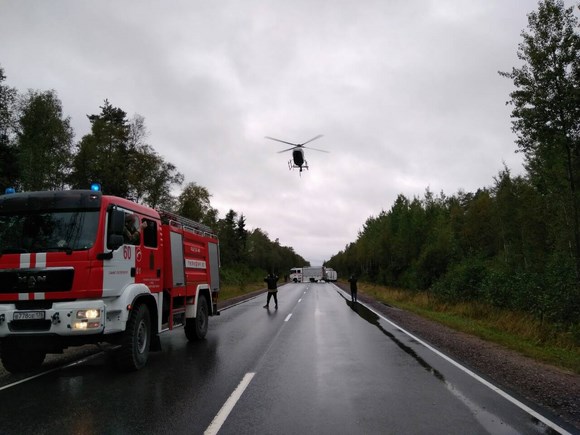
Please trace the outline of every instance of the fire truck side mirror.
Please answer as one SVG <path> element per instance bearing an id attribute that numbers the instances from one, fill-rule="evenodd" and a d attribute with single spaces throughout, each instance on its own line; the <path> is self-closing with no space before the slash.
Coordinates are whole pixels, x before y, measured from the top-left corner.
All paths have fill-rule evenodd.
<path id="1" fill-rule="evenodd" d="M 122 246 L 124 242 L 123 236 L 115 234 L 110 234 L 108 240 L 108 248 L 109 248 L 114 251 L 115 250 Z"/>
<path id="2" fill-rule="evenodd" d="M 123 233 L 125 214 L 123 211 L 115 209 L 110 209 L 109 220 L 107 243 L 107 247 L 112 250 L 118 249 L 124 242 Z"/>

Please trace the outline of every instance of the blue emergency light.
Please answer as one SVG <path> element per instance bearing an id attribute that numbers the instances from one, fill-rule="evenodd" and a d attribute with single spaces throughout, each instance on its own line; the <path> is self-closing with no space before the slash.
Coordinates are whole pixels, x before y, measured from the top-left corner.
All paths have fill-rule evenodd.
<path id="1" fill-rule="evenodd" d="M 15 188 L 13 187 L 9 187 L 5 189 L 5 194 L 11 194 L 15 193 Z"/>
<path id="2" fill-rule="evenodd" d="M 98 183 L 92 183 L 90 189 L 91 191 L 98 192 L 101 190 L 101 185 Z"/>

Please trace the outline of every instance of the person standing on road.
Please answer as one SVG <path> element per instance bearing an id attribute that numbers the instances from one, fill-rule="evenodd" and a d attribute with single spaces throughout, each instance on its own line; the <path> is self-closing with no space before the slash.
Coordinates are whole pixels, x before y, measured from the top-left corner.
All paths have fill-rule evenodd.
<path id="1" fill-rule="evenodd" d="M 358 301 L 357 300 L 357 279 L 355 275 L 351 275 L 349 279 L 351 294 L 351 299 L 353 303 Z"/>
<path id="2" fill-rule="evenodd" d="M 267 298 L 267 302 L 264 308 L 269 308 L 270 300 L 273 296 L 275 304 L 275 309 L 278 309 L 277 291 L 277 282 L 279 278 L 276 274 L 271 273 L 263 280 L 267 283 L 268 293 Z"/>

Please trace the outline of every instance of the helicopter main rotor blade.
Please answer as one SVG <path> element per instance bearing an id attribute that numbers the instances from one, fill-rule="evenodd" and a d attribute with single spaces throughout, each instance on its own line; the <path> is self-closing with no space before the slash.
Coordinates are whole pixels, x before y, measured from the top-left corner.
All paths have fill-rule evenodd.
<path id="1" fill-rule="evenodd" d="M 311 150 L 315 150 L 320 152 L 329 153 L 329 151 L 325 150 L 319 149 L 308 147 L 303 147 L 303 148 Z"/>
<path id="2" fill-rule="evenodd" d="M 281 153 L 293 150 L 293 149 L 297 148 L 296 146 L 291 148 L 290 148 L 280 151 L 276 152 L 278 153 Z"/>
<path id="3" fill-rule="evenodd" d="M 300 145 L 304 145 L 315 140 L 321 138 L 319 137 L 323 137 L 323 135 L 321 134 L 317 136 L 316 136 L 313 138 L 307 141 Z"/>
<path id="4" fill-rule="evenodd" d="M 295 147 L 301 145 L 296 144 L 281 140 L 272 137 L 266 136 L 265 137 L 265 138 L 276 141 L 290 145 L 291 145 Z"/>

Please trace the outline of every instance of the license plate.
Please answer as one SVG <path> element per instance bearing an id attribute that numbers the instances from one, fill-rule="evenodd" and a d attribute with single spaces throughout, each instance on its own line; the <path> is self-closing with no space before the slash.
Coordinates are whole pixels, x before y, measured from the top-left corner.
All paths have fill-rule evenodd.
<path id="1" fill-rule="evenodd" d="M 15 312 L 13 318 L 13 320 L 44 320 L 45 318 L 45 312 L 43 311 L 29 311 L 25 312 Z"/>

